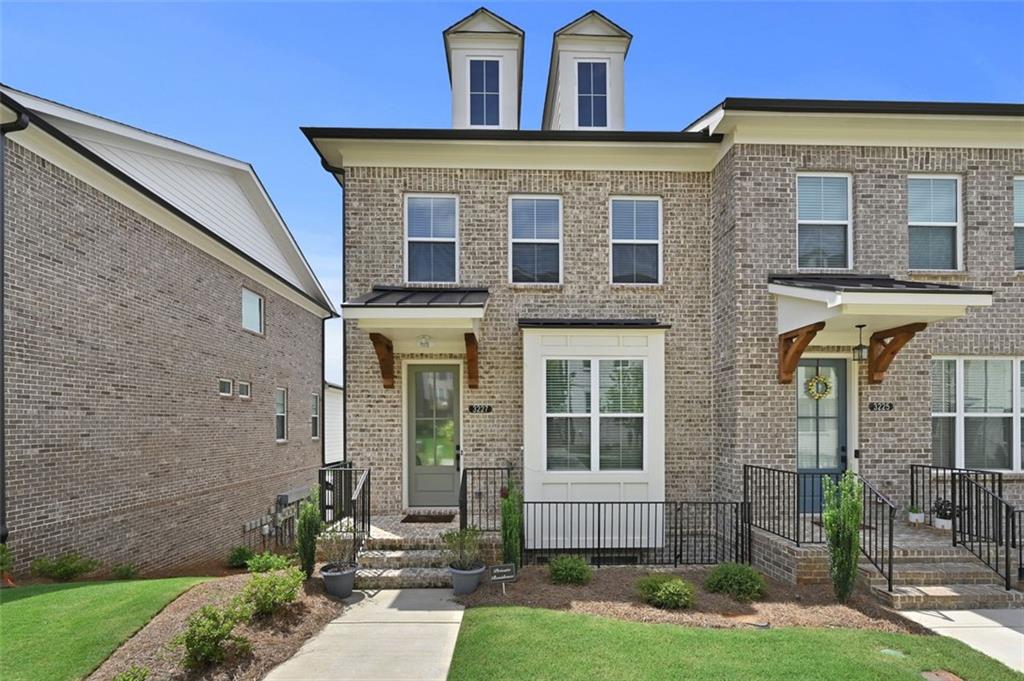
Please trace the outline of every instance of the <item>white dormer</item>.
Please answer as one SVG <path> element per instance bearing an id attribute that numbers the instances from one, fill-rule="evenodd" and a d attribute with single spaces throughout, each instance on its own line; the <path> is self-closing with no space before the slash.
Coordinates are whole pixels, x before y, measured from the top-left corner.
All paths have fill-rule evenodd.
<path id="1" fill-rule="evenodd" d="M 452 95 L 452 128 L 519 129 L 524 32 L 520 28 L 482 7 L 443 31 Z"/>
<path id="2" fill-rule="evenodd" d="M 632 38 L 631 34 L 596 11 L 591 11 L 555 32 L 542 123 L 542 129 L 561 130 L 624 130 L 624 61 Z"/>

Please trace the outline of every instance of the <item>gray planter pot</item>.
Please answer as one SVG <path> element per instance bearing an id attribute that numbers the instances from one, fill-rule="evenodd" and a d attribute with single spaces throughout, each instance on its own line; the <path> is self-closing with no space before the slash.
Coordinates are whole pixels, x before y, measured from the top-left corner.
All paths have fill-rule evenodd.
<path id="1" fill-rule="evenodd" d="M 466 595 L 472 593 L 478 588 L 483 574 L 487 567 L 482 563 L 479 567 L 469 570 L 462 570 L 449 566 L 449 570 L 452 578 L 453 590 L 456 595 Z"/>
<path id="2" fill-rule="evenodd" d="M 952 530 L 952 519 L 944 519 L 936 517 L 933 517 L 933 527 L 940 530 Z"/>
<path id="3" fill-rule="evenodd" d="M 354 579 L 359 565 L 346 565 L 326 564 L 319 570 L 327 593 L 334 597 L 342 599 L 347 598 L 352 595 L 354 584 Z"/>

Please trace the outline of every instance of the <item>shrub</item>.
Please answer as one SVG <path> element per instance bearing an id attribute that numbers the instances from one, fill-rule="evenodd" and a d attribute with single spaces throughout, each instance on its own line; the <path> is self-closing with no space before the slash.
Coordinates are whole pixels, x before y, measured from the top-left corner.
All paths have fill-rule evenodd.
<path id="1" fill-rule="evenodd" d="M 257 554 L 250 558 L 246 563 L 249 572 L 254 573 L 262 573 L 272 571 L 288 569 L 292 564 L 291 558 L 284 555 L 266 552 L 261 554 Z"/>
<path id="2" fill-rule="evenodd" d="M 172 641 L 175 645 L 183 647 L 185 651 L 181 663 L 183 667 L 190 669 L 201 669 L 224 660 L 230 651 L 241 656 L 248 653 L 251 647 L 250 642 L 243 636 L 234 633 L 234 629 L 239 620 L 238 612 L 234 607 L 220 608 L 206 604 L 188 618 L 185 630 L 176 636 Z"/>
<path id="3" fill-rule="evenodd" d="M 246 568 L 249 560 L 255 556 L 255 553 L 249 548 L 245 546 L 236 546 L 230 551 L 227 561 L 228 568 Z"/>
<path id="4" fill-rule="evenodd" d="M 311 495 L 301 503 L 298 513 L 297 522 L 296 542 L 300 565 L 307 580 L 311 577 L 315 566 L 317 538 L 322 528 L 322 522 L 320 516 L 318 491 L 314 489 Z"/>
<path id="5" fill-rule="evenodd" d="M 134 665 L 128 669 L 119 673 L 113 677 L 113 681 L 146 681 L 150 674 L 149 667 Z"/>
<path id="6" fill-rule="evenodd" d="M 39 558 L 31 562 L 31 570 L 33 575 L 60 581 L 70 581 L 78 577 L 94 571 L 101 565 L 99 561 L 82 557 L 76 552 L 70 552 L 55 559 Z"/>
<path id="7" fill-rule="evenodd" d="M 705 588 L 710 592 L 727 594 L 739 602 L 745 602 L 762 599 L 766 593 L 765 581 L 761 574 L 748 565 L 736 563 L 723 563 L 713 569 L 704 583 Z"/>
<path id="8" fill-rule="evenodd" d="M 507 563 L 515 563 L 517 567 L 521 565 L 521 535 L 523 524 L 523 499 L 521 491 L 513 484 L 508 489 L 503 491 L 503 498 L 501 504 L 501 519 L 502 551 L 503 561 Z"/>
<path id="9" fill-rule="evenodd" d="M 860 549 L 860 525 L 862 517 L 862 484 L 852 471 L 847 470 L 837 484 L 828 476 L 823 477 L 824 506 L 822 512 L 822 523 L 824 527 L 830 556 L 830 575 L 838 602 L 844 603 L 848 600 L 853 590 L 857 574 Z"/>
<path id="10" fill-rule="evenodd" d="M 441 539 L 445 543 L 448 560 L 451 567 L 460 570 L 473 570 L 482 566 L 480 546 L 480 530 L 472 526 L 459 530 L 452 530 L 441 534 Z"/>
<path id="11" fill-rule="evenodd" d="M 266 616 L 273 613 L 282 606 L 295 600 L 303 581 L 303 574 L 298 568 L 290 568 L 284 571 L 255 574 L 245 586 L 240 595 L 240 612 L 250 616 Z"/>
<path id="12" fill-rule="evenodd" d="M 580 556 L 562 555 L 551 560 L 549 566 L 550 577 L 553 583 L 560 584 L 582 585 L 590 582 L 592 575 L 592 570 L 589 564 Z"/>
<path id="13" fill-rule="evenodd" d="M 932 511 L 939 519 L 952 520 L 956 511 L 956 510 L 951 500 L 940 498 L 933 502 Z"/>
<path id="14" fill-rule="evenodd" d="M 0 575 L 6 573 L 10 573 L 13 567 L 13 557 L 8 545 L 4 544 L 0 544 Z"/>
<path id="15" fill-rule="evenodd" d="M 120 563 L 111 567 L 111 574 L 115 579 L 122 580 L 129 580 L 138 577 L 139 569 L 135 563 Z"/>
<path id="16" fill-rule="evenodd" d="M 676 575 L 668 573 L 653 573 L 640 578 L 636 584 L 637 590 L 642 600 L 647 603 L 656 607 L 666 609 L 680 609 L 692 607 L 694 599 L 694 589 L 692 585 Z"/>

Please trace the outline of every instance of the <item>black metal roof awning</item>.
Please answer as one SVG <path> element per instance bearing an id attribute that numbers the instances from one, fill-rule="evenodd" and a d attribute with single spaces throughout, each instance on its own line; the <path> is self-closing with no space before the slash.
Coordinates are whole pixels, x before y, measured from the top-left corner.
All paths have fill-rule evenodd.
<path id="1" fill-rule="evenodd" d="M 670 324 L 659 323 L 656 319 L 590 319 L 568 318 L 520 318 L 518 324 L 520 328 L 566 328 L 623 329 L 665 329 L 672 328 Z"/>
<path id="2" fill-rule="evenodd" d="M 964 287 L 951 284 L 922 281 L 901 280 L 887 275 L 823 274 L 788 274 L 786 275 L 769 275 L 769 283 L 777 285 L 836 292 L 890 292 L 894 293 L 991 294 L 993 291 Z"/>
<path id="3" fill-rule="evenodd" d="M 484 307 L 489 297 L 489 291 L 485 288 L 455 288 L 451 287 L 437 288 L 376 286 L 369 292 L 344 302 L 343 307 Z"/>

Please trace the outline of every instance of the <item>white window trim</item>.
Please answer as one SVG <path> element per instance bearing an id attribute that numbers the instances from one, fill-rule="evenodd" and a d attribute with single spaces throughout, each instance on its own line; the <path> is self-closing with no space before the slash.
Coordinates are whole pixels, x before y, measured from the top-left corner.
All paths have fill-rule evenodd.
<path id="1" fill-rule="evenodd" d="M 234 380 L 227 378 L 218 378 L 218 396 L 223 397 L 234 397 Z M 229 384 L 229 392 L 223 392 L 221 389 L 221 383 L 225 382 Z"/>
<path id="2" fill-rule="evenodd" d="M 563 285 L 564 277 L 564 253 L 563 242 L 564 226 L 562 197 L 558 195 L 536 194 L 511 194 L 508 198 L 508 281 L 511 286 L 518 287 L 555 287 Z M 554 199 L 558 201 L 558 239 L 525 239 L 513 237 L 513 231 L 512 202 L 517 199 Z M 514 282 L 513 247 L 516 243 L 558 244 L 559 277 L 557 282 Z"/>
<path id="3" fill-rule="evenodd" d="M 573 129 L 580 130 L 607 130 L 611 122 L 611 71 L 610 58 L 594 57 L 576 57 L 573 62 L 573 75 L 575 86 L 573 94 Z M 581 63 L 605 63 L 606 67 L 606 126 L 580 126 L 579 121 L 579 71 L 577 66 Z"/>
<path id="4" fill-rule="evenodd" d="M 238 395 L 240 399 L 247 400 L 251 399 L 252 394 L 251 389 L 251 382 L 247 381 L 237 381 L 237 389 Z M 241 390 L 241 386 L 246 385 L 248 389 L 248 394 L 242 396 Z"/>
<path id="5" fill-rule="evenodd" d="M 274 417 L 275 439 L 276 443 L 284 443 L 288 441 L 288 389 L 286 388 L 276 387 L 274 395 L 274 404 L 275 408 Z M 284 416 L 284 438 L 276 438 L 276 429 L 277 417 Z M 283 414 L 277 411 L 277 396 L 278 392 L 284 392 L 284 410 Z"/>
<path id="6" fill-rule="evenodd" d="M 487 54 L 473 54 L 466 57 L 466 81 L 465 118 L 467 127 L 475 129 L 500 129 L 502 122 L 502 111 L 505 97 L 503 77 L 504 59 L 503 55 Z M 494 125 L 479 124 L 475 125 L 471 123 L 471 100 L 472 96 L 471 81 L 471 61 L 498 61 L 498 124 Z"/>
<path id="7" fill-rule="evenodd" d="M 242 317 L 242 326 L 243 330 L 253 334 L 261 336 L 265 335 L 265 298 L 260 294 L 247 287 L 242 286 L 242 306 L 243 310 Z M 244 302 L 245 292 L 250 293 L 258 298 L 259 302 L 259 331 L 250 329 L 245 326 L 244 315 Z"/>
<path id="8" fill-rule="evenodd" d="M 544 450 L 544 472 L 551 475 L 592 473 L 606 475 L 640 475 L 648 473 L 649 463 L 649 422 L 648 415 L 649 393 L 648 361 L 646 357 L 638 356 L 607 356 L 595 355 L 589 356 L 554 355 L 543 357 L 543 388 L 545 392 L 542 396 L 544 417 L 541 427 L 541 433 Z M 547 365 L 548 361 L 590 361 L 591 396 L 589 413 L 568 413 L 548 412 L 546 403 Z M 600 362 L 617 360 L 640 361 L 643 368 L 643 411 L 639 413 L 601 413 L 600 408 Z M 587 418 L 590 422 L 590 469 L 563 469 L 553 470 L 548 467 L 547 436 L 548 417 L 557 418 Z M 642 467 L 638 469 L 600 469 L 600 428 L 601 418 L 613 418 L 615 417 L 642 418 L 643 447 L 642 452 Z"/>
<path id="9" fill-rule="evenodd" d="M 404 242 L 403 246 L 404 276 L 405 283 L 413 285 L 427 285 L 460 284 L 460 249 L 459 245 L 460 227 L 460 213 L 459 196 L 455 194 L 431 193 L 408 193 L 403 196 L 403 206 Z M 408 204 L 410 198 L 451 198 L 455 200 L 455 238 L 419 237 L 410 240 L 409 231 L 409 209 Z M 409 247 L 410 241 L 421 242 L 427 242 L 448 243 L 454 241 L 455 253 L 455 276 L 453 281 L 417 281 L 413 282 L 409 280 Z"/>
<path id="10" fill-rule="evenodd" d="M 823 272 L 832 271 L 845 271 L 853 269 L 854 265 L 853 246 L 854 242 L 853 221 L 854 208 L 853 203 L 853 174 L 844 172 L 825 172 L 801 171 L 796 173 L 795 188 L 795 208 L 797 229 L 796 234 L 796 266 L 798 270 Z M 799 213 L 799 181 L 800 177 L 842 177 L 847 179 L 847 220 L 801 220 Z M 802 224 L 819 225 L 847 225 L 847 265 L 843 268 L 800 267 L 800 228 Z"/>
<path id="11" fill-rule="evenodd" d="M 934 355 L 932 361 L 950 360 L 955 362 L 955 378 L 956 382 L 955 401 L 955 412 L 930 412 L 931 418 L 940 417 L 953 417 L 955 421 L 955 446 L 954 467 L 965 468 L 964 425 L 965 418 L 1003 418 L 1010 417 L 1012 421 L 1011 450 L 1011 469 L 989 469 L 1000 472 L 1013 473 L 1024 471 L 1024 461 L 1022 461 L 1022 437 L 1021 417 L 1024 412 L 1024 394 L 1021 389 L 1020 375 L 1024 368 L 1024 358 L 1007 356 L 987 355 Z M 982 413 L 972 413 L 968 416 L 965 411 L 964 398 L 964 360 L 998 360 L 1011 362 L 1012 411 L 1008 414 Z"/>
<path id="12" fill-rule="evenodd" d="M 322 400 L 320 394 L 315 392 L 311 394 L 311 426 L 313 421 L 315 421 L 316 425 L 315 435 L 311 433 L 311 440 L 319 440 L 321 435 L 320 413 L 322 412 Z M 315 398 L 317 410 L 314 412 L 312 408 L 312 402 Z"/>
<path id="13" fill-rule="evenodd" d="M 1013 186 L 1014 183 L 1024 181 L 1024 176 L 1014 176 L 1012 180 L 1011 189 L 1011 220 L 1013 220 L 1012 214 L 1014 202 L 1016 198 Z M 1024 228 L 1024 222 L 1018 222 L 1014 220 L 1013 222 L 1014 232 L 1011 236 L 1014 244 L 1016 243 L 1016 235 L 1015 233 L 1017 228 Z M 1014 266 L 1014 271 L 1019 274 L 1024 273 L 1024 269 L 1019 269 Z M 1016 252 L 1014 252 L 1013 262 L 1016 263 Z"/>
<path id="14" fill-rule="evenodd" d="M 617 195 L 609 196 L 608 205 L 608 271 L 609 283 L 615 287 L 657 287 L 664 285 L 663 263 L 664 259 L 663 228 L 663 207 L 662 196 Z M 658 210 L 658 240 L 628 239 L 613 239 L 613 203 L 617 200 L 653 200 L 657 202 Z M 658 248 L 658 281 L 653 283 L 614 282 L 614 244 L 656 244 Z"/>
<path id="15" fill-rule="evenodd" d="M 960 175 L 950 174 L 925 174 L 911 173 L 906 176 L 904 188 L 907 199 L 906 219 L 907 231 L 907 263 L 908 271 L 918 273 L 926 273 L 937 272 L 944 273 L 964 271 L 964 255 L 963 250 L 964 228 L 963 197 L 963 182 Z M 957 219 L 956 223 L 948 222 L 911 222 L 909 215 L 909 183 L 910 179 L 954 179 L 956 183 L 956 203 Z M 956 261 L 953 269 L 926 269 L 914 268 L 910 266 L 910 249 L 909 230 L 910 226 L 933 227 L 955 227 L 956 251 L 955 255 Z"/>

